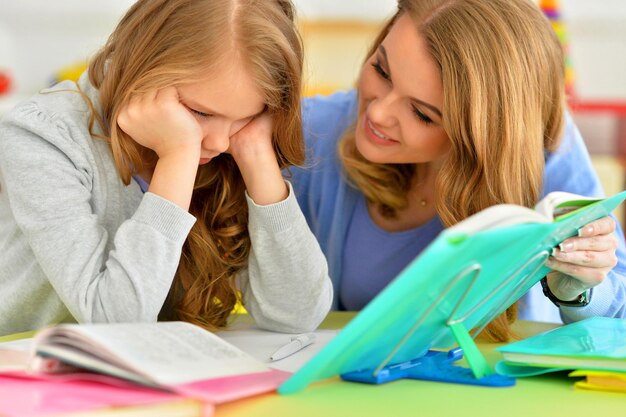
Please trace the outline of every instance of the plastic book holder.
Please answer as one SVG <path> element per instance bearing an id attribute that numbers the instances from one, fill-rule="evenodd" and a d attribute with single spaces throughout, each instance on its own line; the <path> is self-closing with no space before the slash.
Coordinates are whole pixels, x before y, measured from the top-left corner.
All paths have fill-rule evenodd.
<path id="1" fill-rule="evenodd" d="M 544 250 L 538 253 L 519 268 L 463 316 L 455 319 L 457 312 L 473 286 L 481 271 L 481 265 L 475 262 L 458 273 L 430 307 L 423 313 L 400 341 L 376 368 L 356 371 L 341 374 L 342 380 L 374 384 L 380 384 L 401 379 L 413 379 L 497 387 L 513 386 L 516 382 L 514 378 L 495 373 L 475 344 L 474 339 L 486 326 L 494 318 L 503 312 L 502 308 L 494 309 L 483 319 L 483 323 L 470 335 L 463 323 L 471 315 L 528 267 L 538 260 L 534 269 L 523 278 L 521 285 L 528 283 L 544 264 L 550 253 Z M 453 288 L 465 281 L 470 276 L 469 284 L 446 322 L 459 346 L 449 351 L 428 350 L 425 355 L 405 362 L 388 365 L 391 360 L 412 335 Z M 469 368 L 453 364 L 464 357 L 464 352 Z M 508 306 L 513 294 L 501 305 Z"/>
<path id="2" fill-rule="evenodd" d="M 278 388 L 279 394 L 286 395 L 298 392 L 313 382 L 339 375 L 345 380 L 376 384 L 406 378 L 489 386 L 511 386 L 515 380 L 494 373 L 473 340 L 489 322 L 526 293 L 550 271 L 545 262 L 553 248 L 565 239 L 576 235 L 580 227 L 609 214 L 626 199 L 626 190 L 604 200 L 590 200 L 585 206 L 582 201 L 573 200 L 580 208 L 560 216 L 551 222 L 524 222 L 508 224 L 493 224 L 481 217 L 480 227 L 453 227 L 445 230 L 360 312 L 317 354 Z M 492 216 L 491 210 L 501 210 L 496 207 L 487 209 L 475 216 Z M 464 355 L 469 367 L 455 365 Z"/>

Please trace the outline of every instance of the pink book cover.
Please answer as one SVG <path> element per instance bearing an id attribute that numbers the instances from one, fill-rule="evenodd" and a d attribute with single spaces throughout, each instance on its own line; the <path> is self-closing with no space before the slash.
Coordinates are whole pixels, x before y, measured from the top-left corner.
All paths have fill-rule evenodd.
<path id="1" fill-rule="evenodd" d="M 7 372 L 0 374 L 0 417 L 35 417 L 89 410 L 114 406 L 136 406 L 163 403 L 178 399 L 189 398 L 200 400 L 204 405 L 204 416 L 212 415 L 214 405 L 246 397 L 273 391 L 292 374 L 283 371 L 271 370 L 272 371 L 199 381 L 173 387 L 170 391 L 139 386 L 113 377 L 90 373 L 55 374 L 27 373 L 22 371 L 14 372 Z"/>

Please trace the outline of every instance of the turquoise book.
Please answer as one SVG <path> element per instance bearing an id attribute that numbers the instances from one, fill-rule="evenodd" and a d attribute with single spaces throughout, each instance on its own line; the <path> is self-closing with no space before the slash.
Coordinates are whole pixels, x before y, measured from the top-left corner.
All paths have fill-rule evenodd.
<path id="1" fill-rule="evenodd" d="M 496 349 L 503 355 L 503 362 L 498 364 L 497 369 L 501 372 L 514 375 L 524 375 L 524 367 L 534 367 L 543 368 L 538 370 L 526 369 L 526 373 L 531 374 L 555 370 L 602 370 L 626 372 L 626 320 L 617 318 L 594 317 L 566 325 Z"/>
<path id="2" fill-rule="evenodd" d="M 608 215 L 626 198 L 626 190 L 606 199 L 593 199 L 562 192 L 549 193 L 534 209 L 513 205 L 498 205 L 488 208 L 445 230 L 382 291 L 347 324 L 345 328 L 306 364 L 279 387 L 279 394 L 296 393 L 315 381 L 339 375 L 345 380 L 378 384 L 402 378 L 409 378 L 497 386 L 511 385 L 514 381 L 498 380 L 499 375 L 492 371 L 472 339 L 491 321 L 517 300 L 551 270 L 544 264 L 554 247 L 567 238 L 577 235 L 579 229 L 592 221 Z M 471 372 L 450 365 L 464 355 Z M 435 352 L 440 349 L 451 349 L 445 357 Z"/>

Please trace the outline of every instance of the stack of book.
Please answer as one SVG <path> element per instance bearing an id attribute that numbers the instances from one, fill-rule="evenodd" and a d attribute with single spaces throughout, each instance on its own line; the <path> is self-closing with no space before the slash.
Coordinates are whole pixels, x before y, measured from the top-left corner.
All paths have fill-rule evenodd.
<path id="1" fill-rule="evenodd" d="M 582 377 L 586 379 L 575 382 L 575 387 L 583 389 L 622 392 L 626 393 L 626 320 L 616 318 L 592 317 L 575 323 L 569 324 L 496 349 L 502 353 L 503 359 L 496 367 L 499 373 L 511 376 L 529 376 L 547 372 L 575 370 L 568 374 L 573 377 Z"/>

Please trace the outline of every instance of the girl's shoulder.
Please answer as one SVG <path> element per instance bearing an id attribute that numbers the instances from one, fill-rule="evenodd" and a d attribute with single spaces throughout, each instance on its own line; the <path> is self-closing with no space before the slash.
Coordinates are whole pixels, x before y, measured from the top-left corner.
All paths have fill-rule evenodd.
<path id="1" fill-rule="evenodd" d="M 90 107 L 81 91 L 74 82 L 64 81 L 50 88 L 44 90 L 20 103 L 4 115 L 0 123 L 0 151 L 8 156 L 12 155 L 17 158 L 34 152 L 45 153 L 50 157 L 59 157 L 72 160 L 75 165 L 85 166 L 93 159 L 92 155 L 96 152 L 101 153 L 107 153 L 108 147 L 94 144 L 94 140 L 89 128 L 89 123 L 92 112 Z M 97 130 L 97 122 L 94 126 Z"/>
<path id="2" fill-rule="evenodd" d="M 44 89 L 27 99 L 19 103 L 5 115 L 4 119 L 29 124 L 79 121 L 84 121 L 85 114 L 89 114 L 89 107 L 84 97 L 81 93 L 76 83 L 71 81 L 63 81 L 49 88 Z"/>
<path id="3" fill-rule="evenodd" d="M 5 134 L 0 136 L 8 136 L 35 135 L 49 142 L 64 141 L 84 141 L 86 137 L 90 137 L 89 132 L 89 121 L 92 114 L 92 107 L 88 103 L 94 100 L 93 91 L 85 91 L 83 87 L 79 88 L 77 83 L 70 81 L 65 81 L 43 90 L 18 104 L 4 115 L 0 123 Z"/>

